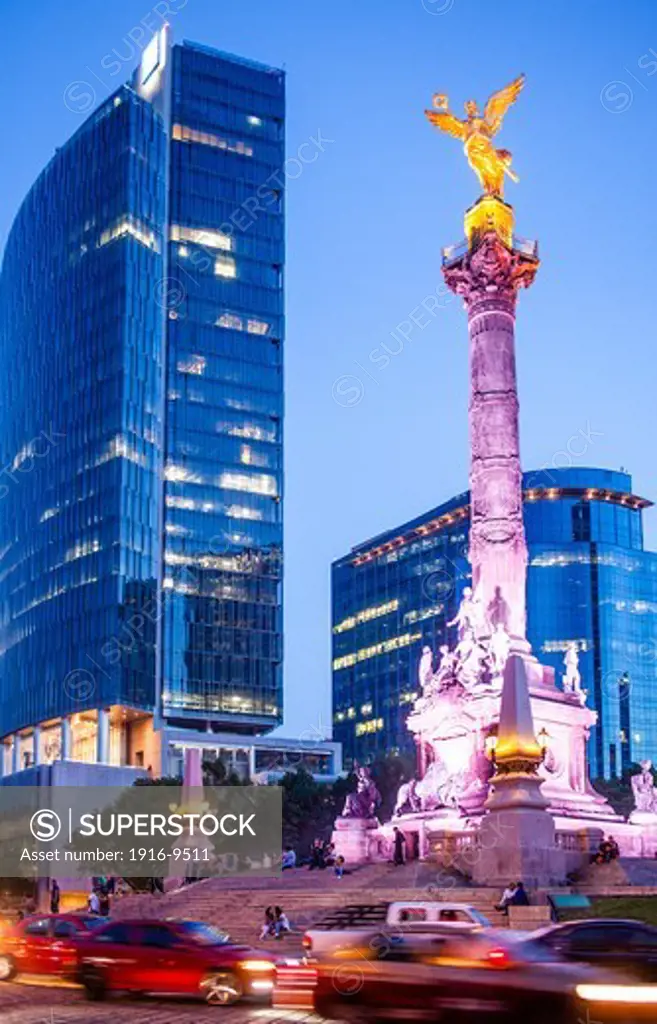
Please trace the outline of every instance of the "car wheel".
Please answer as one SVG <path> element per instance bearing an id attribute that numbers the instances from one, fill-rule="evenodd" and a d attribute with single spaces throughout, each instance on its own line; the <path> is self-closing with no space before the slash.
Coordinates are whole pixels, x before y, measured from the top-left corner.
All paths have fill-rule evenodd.
<path id="1" fill-rule="evenodd" d="M 242 983 L 238 976 L 232 971 L 216 971 L 206 975 L 201 984 L 201 990 L 207 1005 L 234 1005 L 245 995 Z"/>
<path id="2" fill-rule="evenodd" d="M 84 986 L 86 995 L 89 1000 L 96 1001 L 101 1001 L 105 999 L 107 994 L 106 982 L 101 972 L 95 970 L 85 972 L 82 977 L 82 982 Z"/>
<path id="3" fill-rule="evenodd" d="M 8 982 L 16 975 L 16 968 L 13 960 L 9 955 L 0 956 L 0 982 Z"/>

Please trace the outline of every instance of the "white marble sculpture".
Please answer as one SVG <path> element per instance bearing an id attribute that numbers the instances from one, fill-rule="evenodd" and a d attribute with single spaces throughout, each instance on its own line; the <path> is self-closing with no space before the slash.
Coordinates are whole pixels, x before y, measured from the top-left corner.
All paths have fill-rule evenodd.
<path id="1" fill-rule="evenodd" d="M 451 777 L 447 765 L 436 759 L 428 768 L 424 776 L 416 785 L 415 792 L 419 799 L 422 810 L 431 810 L 443 807 L 457 807 L 457 800 L 455 789 L 455 779 Z"/>
<path id="2" fill-rule="evenodd" d="M 417 790 L 418 783 L 416 779 L 412 779 L 408 782 L 402 783 L 399 788 L 393 813 L 393 817 L 397 817 L 404 813 L 415 813 L 421 810 L 421 800 Z"/>
<path id="3" fill-rule="evenodd" d="M 652 762 L 649 760 L 641 762 L 641 772 L 636 774 L 632 777 L 631 782 L 635 804 L 635 810 L 642 813 L 657 814 L 657 788 L 655 784 L 652 772 Z"/>
<path id="4" fill-rule="evenodd" d="M 457 663 L 457 659 L 456 654 L 450 651 L 448 645 L 444 644 L 439 648 L 440 656 L 439 666 L 435 676 L 436 688 L 441 689 L 447 687 L 454 681 Z"/>
<path id="5" fill-rule="evenodd" d="M 495 626 L 489 644 L 491 665 L 492 676 L 499 677 L 503 675 L 506 662 L 508 658 L 511 646 L 511 640 L 503 622 L 499 620 Z"/>
<path id="6" fill-rule="evenodd" d="M 423 692 L 430 688 L 433 677 L 433 654 L 431 649 L 427 644 L 423 648 L 418 670 L 418 679 Z"/>
<path id="7" fill-rule="evenodd" d="M 586 692 L 582 689 L 581 682 L 581 674 L 579 668 L 579 658 L 577 641 L 569 641 L 563 660 L 566 670 L 562 677 L 564 693 L 578 696 L 583 705 L 586 701 Z"/>
<path id="8" fill-rule="evenodd" d="M 467 627 L 454 652 L 456 662 L 456 675 L 459 681 L 468 692 L 476 688 L 480 681 L 483 673 L 483 661 L 485 653 L 478 641 L 472 627 Z"/>
<path id="9" fill-rule="evenodd" d="M 476 638 L 486 634 L 487 630 L 487 624 L 486 615 L 479 597 L 469 586 L 464 588 L 460 604 L 455 617 L 447 623 L 447 627 L 457 626 L 458 636 L 459 641 L 463 639 L 468 630 L 472 631 Z"/>

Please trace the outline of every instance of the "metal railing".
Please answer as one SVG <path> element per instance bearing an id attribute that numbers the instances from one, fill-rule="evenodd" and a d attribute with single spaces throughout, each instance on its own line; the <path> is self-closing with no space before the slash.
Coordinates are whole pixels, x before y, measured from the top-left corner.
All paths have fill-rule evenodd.
<path id="1" fill-rule="evenodd" d="M 467 253 L 469 249 L 469 244 L 467 239 L 442 248 L 442 266 L 447 267 L 461 260 Z M 526 239 L 514 234 L 513 239 L 513 251 L 521 255 L 534 259 L 538 259 L 538 243 L 536 240 Z"/>

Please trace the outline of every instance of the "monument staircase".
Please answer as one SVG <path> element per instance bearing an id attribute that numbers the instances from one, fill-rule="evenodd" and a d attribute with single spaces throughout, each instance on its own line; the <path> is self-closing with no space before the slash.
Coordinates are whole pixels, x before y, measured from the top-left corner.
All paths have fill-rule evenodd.
<path id="1" fill-rule="evenodd" d="M 257 941 L 266 906 L 281 905 L 292 923 L 294 934 L 280 944 L 282 952 L 297 953 L 301 951 L 300 941 L 303 931 L 330 911 L 349 904 L 369 904 L 408 900 L 421 901 L 436 900 L 465 903 L 476 907 L 498 927 L 506 927 L 507 919 L 494 909 L 500 897 L 499 889 L 470 887 L 460 876 L 437 870 L 426 863 L 412 862 L 399 867 L 381 863 L 362 866 L 338 880 L 330 869 L 310 871 L 302 868 L 269 877 L 257 876 L 204 879 L 183 888 L 156 895 L 130 893 L 114 900 L 112 918 L 183 918 L 203 921 L 225 930 L 237 941 L 252 943 Z"/>

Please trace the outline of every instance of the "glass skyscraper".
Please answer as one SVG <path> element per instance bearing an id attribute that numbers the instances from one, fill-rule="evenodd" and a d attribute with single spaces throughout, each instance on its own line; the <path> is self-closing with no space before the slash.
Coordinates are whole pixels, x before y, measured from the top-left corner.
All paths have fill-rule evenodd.
<path id="1" fill-rule="evenodd" d="M 110 96 L 57 152 L 25 198 L 7 241 L 0 280 L 0 358 L 6 390 L 0 408 L 0 736 L 3 774 L 59 758 L 166 769 L 168 734 L 179 744 L 188 733 L 264 733 L 282 720 L 282 498 L 284 193 L 283 188 L 285 89 L 284 72 L 193 44 L 171 46 L 164 28 L 145 50 L 133 79 Z"/>
<path id="2" fill-rule="evenodd" d="M 600 717 L 588 745 L 592 777 L 615 776 L 629 763 L 657 755 L 657 554 L 643 550 L 642 511 L 652 503 L 633 494 L 630 475 L 602 469 L 568 468 L 524 474 L 524 517 L 529 556 L 527 591 L 528 637 L 541 662 L 554 666 L 557 681 L 564 672 L 563 659 L 569 641 L 577 641 L 583 685 Z M 342 743 L 346 759 L 364 762 L 386 752 L 415 750 L 404 723 L 418 691 L 417 672 L 423 644 L 429 644 L 436 653 L 440 644 L 454 640 L 448 623 L 455 614 L 463 587 L 471 583 L 468 557 L 469 497 L 466 492 L 410 522 L 367 541 L 332 564 L 332 590 L 334 735 Z"/>

